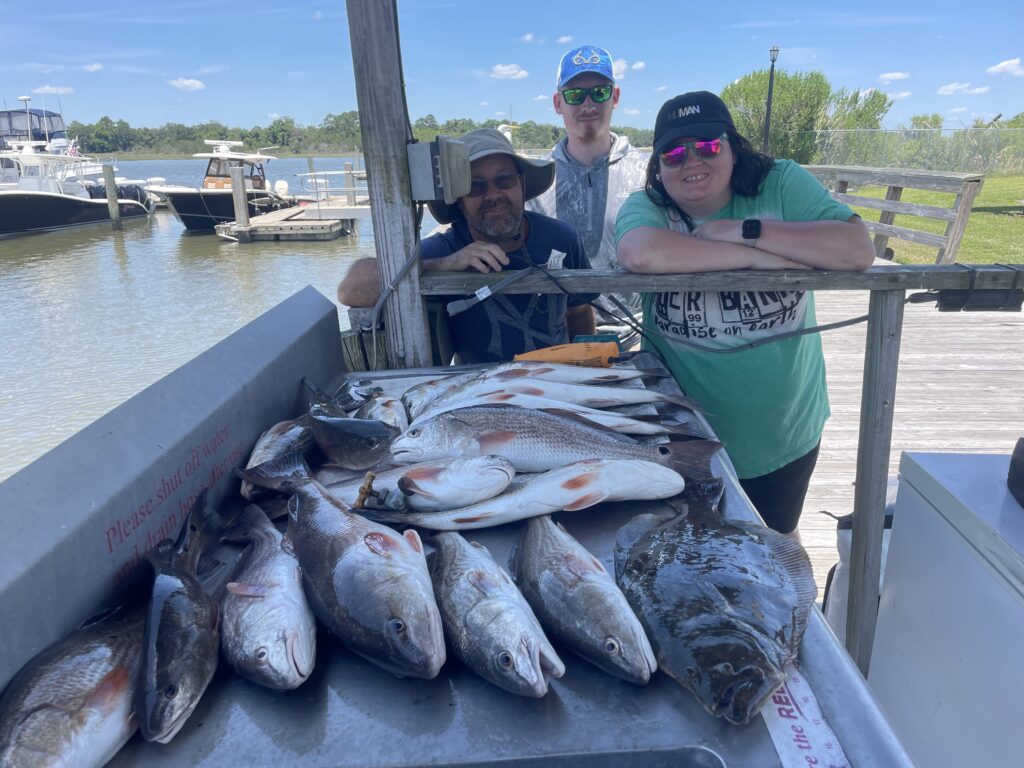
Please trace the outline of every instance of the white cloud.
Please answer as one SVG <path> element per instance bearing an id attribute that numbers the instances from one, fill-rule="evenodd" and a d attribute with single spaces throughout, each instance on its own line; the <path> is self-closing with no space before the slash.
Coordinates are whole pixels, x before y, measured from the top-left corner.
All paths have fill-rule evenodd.
<path id="1" fill-rule="evenodd" d="M 572 36 L 564 35 L 557 38 L 557 42 L 564 45 L 572 42 Z"/>
<path id="2" fill-rule="evenodd" d="M 489 105 L 489 102 L 487 101 L 481 101 L 480 104 L 480 106 L 485 107 Z"/>
<path id="3" fill-rule="evenodd" d="M 197 91 L 205 88 L 205 84 L 199 80 L 188 78 L 180 78 L 168 81 L 168 84 L 180 90 L 187 91 Z"/>
<path id="4" fill-rule="evenodd" d="M 74 93 L 74 88 L 63 86 L 58 86 L 44 85 L 33 90 L 33 94 L 50 95 L 65 95 Z"/>
<path id="5" fill-rule="evenodd" d="M 499 79 L 522 79 L 528 77 L 528 71 L 524 70 L 519 64 L 496 64 L 492 69 L 489 77 Z"/>
<path id="6" fill-rule="evenodd" d="M 614 61 L 613 62 L 613 75 L 615 80 L 617 81 L 625 77 L 628 67 L 628 62 L 624 59 L 619 59 Z"/>
<path id="7" fill-rule="evenodd" d="M 662 85 L 655 88 L 655 91 L 660 92 L 666 91 L 669 87 L 666 85 Z"/>
<path id="8" fill-rule="evenodd" d="M 24 65 L 22 68 L 38 72 L 44 74 L 50 74 L 56 72 L 65 70 L 67 68 L 62 65 L 47 64 L 41 63 L 31 62 Z"/>
<path id="9" fill-rule="evenodd" d="M 533 42 L 534 38 L 533 32 L 524 34 L 520 37 L 520 41 L 524 43 L 529 43 Z"/>
<path id="10" fill-rule="evenodd" d="M 953 95 L 957 94 L 968 95 L 976 95 L 985 93 L 991 90 L 989 86 L 976 87 L 972 88 L 970 83 L 953 82 L 942 86 L 937 91 L 937 95 Z"/>
<path id="11" fill-rule="evenodd" d="M 646 65 L 645 61 L 635 61 L 631 66 L 631 69 L 636 70 L 640 70 L 644 69 Z"/>
<path id="12" fill-rule="evenodd" d="M 97 62 L 91 64 L 85 65 L 81 68 L 85 71 L 89 72 L 93 72 L 98 71 L 103 68 L 102 64 Z"/>
<path id="13" fill-rule="evenodd" d="M 990 74 L 1008 74 L 1019 77 L 1024 77 L 1024 67 L 1021 66 L 1021 59 L 1017 57 L 987 68 L 986 72 Z"/>
<path id="14" fill-rule="evenodd" d="M 318 10 L 314 12 L 313 17 L 314 20 L 321 20 L 323 17 L 322 11 Z"/>
<path id="15" fill-rule="evenodd" d="M 227 70 L 227 67 L 222 65 L 214 65 L 210 66 L 205 66 L 197 70 L 197 74 L 202 75 L 207 75 L 222 72 Z"/>
<path id="16" fill-rule="evenodd" d="M 890 93 L 885 94 L 894 101 L 905 99 L 911 96 L 911 92 L 907 91 L 902 92 Z"/>
<path id="17" fill-rule="evenodd" d="M 950 113 L 963 113 L 968 111 L 968 107 L 956 107 L 958 108 L 953 108 L 947 111 Z"/>
<path id="18" fill-rule="evenodd" d="M 545 94 L 540 94 L 534 98 L 534 101 L 547 101 L 549 98 L 549 96 Z"/>
<path id="19" fill-rule="evenodd" d="M 270 113 L 267 113 L 267 117 L 271 119 L 271 120 L 275 120 L 279 118 L 280 116 L 278 113 L 274 112 Z"/>
<path id="20" fill-rule="evenodd" d="M 625 114 L 632 115 L 638 115 L 642 113 L 639 109 L 631 108 L 625 108 L 622 110 Z"/>
<path id="21" fill-rule="evenodd" d="M 892 82 L 910 78 L 910 74 L 906 72 L 890 72 L 888 73 L 884 73 L 878 76 L 878 81 L 886 85 Z"/>

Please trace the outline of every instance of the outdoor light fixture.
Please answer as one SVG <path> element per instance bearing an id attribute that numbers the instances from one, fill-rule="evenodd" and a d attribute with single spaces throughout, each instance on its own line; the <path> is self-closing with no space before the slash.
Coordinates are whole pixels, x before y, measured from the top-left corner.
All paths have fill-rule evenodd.
<path id="1" fill-rule="evenodd" d="M 773 90 L 775 65 L 780 49 L 773 45 L 769 51 L 771 65 L 770 70 L 765 119 L 762 146 L 762 152 L 767 154 L 769 150 L 769 137 L 771 114 Z"/>

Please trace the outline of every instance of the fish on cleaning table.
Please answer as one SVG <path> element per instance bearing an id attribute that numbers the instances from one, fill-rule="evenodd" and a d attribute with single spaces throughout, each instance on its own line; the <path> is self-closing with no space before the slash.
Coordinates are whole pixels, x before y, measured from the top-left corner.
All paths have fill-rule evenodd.
<path id="1" fill-rule="evenodd" d="M 684 511 L 666 515 L 644 514 L 627 523 L 617 534 L 615 554 L 616 579 L 644 627 L 656 653 L 659 668 L 691 692 L 710 714 L 740 725 L 750 722 L 784 679 L 786 666 L 795 661 L 816 593 L 810 562 L 799 543 L 758 523 L 722 519 L 715 506 L 715 495 L 689 498 Z"/>
<path id="2" fill-rule="evenodd" d="M 549 635 L 604 671 L 626 681 L 641 685 L 647 684 L 658 667 L 653 650 L 639 621 L 613 578 L 596 558 L 548 515 L 531 518 L 521 531 L 509 556 L 509 568 L 515 582 Z"/>
<path id="3" fill-rule="evenodd" d="M 304 593 L 298 560 L 285 538 L 274 526 L 260 507 L 252 505 L 245 508 L 228 536 L 231 540 L 248 542 L 242 565 L 227 586 L 221 601 L 221 647 L 225 658 L 243 677 L 275 690 L 292 690 L 306 681 L 314 668 L 316 652 L 316 622 Z"/>
<path id="4" fill-rule="evenodd" d="M 80 766 L 84 768 L 97 768 L 107 763 L 134 734 L 138 726 L 133 710 L 133 695 L 137 683 L 142 647 L 144 615 L 143 610 L 120 608 L 95 618 L 35 656 L 16 675 L 0 697 L 0 765 L 4 768 L 48 768 L 52 766 Z"/>
<path id="5" fill-rule="evenodd" d="M 438 511 L 468 506 L 496 496 L 504 491 L 514 479 L 515 471 L 509 460 L 496 456 L 476 456 L 460 459 L 446 459 L 399 466 L 376 473 L 372 483 L 375 497 L 368 506 L 417 511 Z M 328 491 L 336 498 L 351 506 L 355 505 L 364 483 L 364 474 L 357 478 L 335 483 L 323 483 Z"/>
<path id="6" fill-rule="evenodd" d="M 539 699 L 547 693 L 549 677 L 562 677 L 565 668 L 526 601 L 508 575 L 495 561 L 488 550 L 477 542 L 470 543 L 457 533 L 440 533 L 431 539 L 437 550 L 431 557 L 431 576 L 443 620 L 445 634 L 459 658 L 469 667 L 493 684 L 509 692 Z"/>
<path id="7" fill-rule="evenodd" d="M 215 672 L 218 659 L 220 619 L 217 601 L 205 591 L 197 576 L 199 559 L 212 542 L 215 513 L 206 506 L 206 489 L 198 495 L 176 541 L 165 539 L 146 555 L 155 571 L 149 608 L 145 617 L 140 682 L 135 693 L 134 709 L 143 736 L 146 740 L 167 743 L 178 733 L 194 710 Z"/>
<path id="8" fill-rule="evenodd" d="M 366 469 L 373 466 L 387 456 L 392 441 L 400 433 L 398 429 L 381 421 L 361 418 L 338 417 L 324 414 L 316 410 L 312 410 L 309 415 L 309 426 L 316 442 L 330 461 L 346 469 Z"/>
<path id="9" fill-rule="evenodd" d="M 415 526 L 433 530 L 470 530 L 490 527 L 564 510 L 573 511 L 585 509 L 605 501 L 644 500 L 669 498 L 682 492 L 685 486 L 684 478 L 674 469 L 648 461 L 629 459 L 587 459 L 541 473 L 519 476 L 516 484 L 503 494 L 471 506 L 434 512 L 421 512 L 366 510 L 365 515 L 378 520 Z"/>
<path id="10" fill-rule="evenodd" d="M 440 617 L 432 588 L 421 541 L 414 531 L 399 533 L 353 512 L 349 506 L 335 498 L 314 479 L 300 456 L 293 456 L 279 466 L 237 472 L 252 482 L 291 494 L 288 504 L 289 518 L 287 537 L 298 559 L 309 601 L 316 617 L 350 649 L 396 675 L 430 679 L 437 675 L 446 657 Z"/>
<path id="11" fill-rule="evenodd" d="M 706 433 L 701 427 L 668 420 L 661 415 L 637 417 L 631 417 L 615 411 L 605 410 L 529 395 L 503 392 L 472 396 L 465 400 L 429 407 L 410 424 L 417 425 L 441 413 L 468 407 L 488 405 L 507 405 L 546 411 L 560 415 L 582 418 L 595 424 L 624 434 L 654 436 L 682 435 L 702 438 Z"/>
<path id="12" fill-rule="evenodd" d="M 627 458 L 644 460 L 671 466 L 685 476 L 695 473 L 708 475 L 710 458 L 722 446 L 717 441 L 693 440 L 655 445 L 638 442 L 626 436 L 587 422 L 562 415 L 505 405 L 471 407 L 443 413 L 409 428 L 391 443 L 392 454 L 397 461 L 407 463 L 455 457 L 492 454 L 505 457 L 512 462 L 517 472 L 541 472 L 587 458 Z"/>

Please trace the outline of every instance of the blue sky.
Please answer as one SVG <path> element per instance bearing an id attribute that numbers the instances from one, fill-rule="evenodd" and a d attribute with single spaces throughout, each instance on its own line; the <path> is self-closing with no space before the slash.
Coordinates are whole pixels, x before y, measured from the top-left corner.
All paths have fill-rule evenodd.
<path id="1" fill-rule="evenodd" d="M 719 90 L 738 77 L 768 66 L 768 50 L 773 44 L 782 49 L 776 66 L 791 71 L 822 70 L 834 87 L 883 89 L 896 100 L 884 123 L 893 128 L 917 114 L 940 113 L 946 128 L 1024 112 L 1024 4 L 1019 0 L 994 0 L 976 5 L 960 2 L 867 2 L 683 3 L 676 0 L 625 2 L 537 0 L 398 0 L 402 51 L 412 120 L 431 112 L 442 121 L 456 116 L 558 122 L 550 100 L 558 57 L 571 46 L 588 42 L 608 47 L 621 72 L 622 97 L 614 123 L 651 128 L 660 104 L 674 94 L 695 89 Z M 136 127 L 215 120 L 238 126 L 266 125 L 279 114 L 313 125 L 327 114 L 357 109 L 346 9 L 342 0 L 183 0 L 173 3 L 51 0 L 32 7 L 0 0 L 0 96 L 14 109 L 19 95 L 31 95 L 33 105 L 56 109 L 59 97 L 66 119 L 91 122 L 106 114 Z"/>

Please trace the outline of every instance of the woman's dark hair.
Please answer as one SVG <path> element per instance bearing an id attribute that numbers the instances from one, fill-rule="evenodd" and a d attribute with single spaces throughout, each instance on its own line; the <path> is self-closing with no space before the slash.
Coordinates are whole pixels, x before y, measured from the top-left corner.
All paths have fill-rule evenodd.
<path id="1" fill-rule="evenodd" d="M 764 180 L 774 163 L 774 158 L 756 150 L 748 140 L 730 127 L 726 127 L 726 133 L 735 160 L 730 179 L 730 186 L 734 195 L 753 197 L 759 193 Z M 656 204 L 673 212 L 684 221 L 689 229 L 693 229 L 693 222 L 688 213 L 682 210 L 668 194 L 660 178 L 660 162 L 658 153 L 652 153 L 647 168 L 645 190 L 649 198 Z"/>

